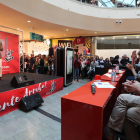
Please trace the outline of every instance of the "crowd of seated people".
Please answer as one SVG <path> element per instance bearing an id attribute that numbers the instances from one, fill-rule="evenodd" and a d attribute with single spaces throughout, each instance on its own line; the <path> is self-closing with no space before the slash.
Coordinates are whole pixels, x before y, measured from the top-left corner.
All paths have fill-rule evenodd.
<path id="1" fill-rule="evenodd" d="M 24 72 L 28 72 L 33 73 L 41 74 L 54 75 L 55 71 L 55 57 L 54 55 L 50 56 L 42 55 L 40 54 L 36 56 L 33 55 L 35 54 L 31 54 L 31 56 L 30 57 L 24 53 Z M 20 59 L 21 64 L 22 64 L 23 60 L 23 59 L 22 55 Z M 21 65 L 21 69 L 23 68 L 23 65 Z"/>
<path id="2" fill-rule="evenodd" d="M 129 58 L 125 53 L 120 60 L 119 54 L 114 57 L 106 58 L 104 60 L 103 56 L 100 56 L 100 57 L 97 55 L 89 57 L 86 55 L 80 55 L 74 56 L 74 82 L 76 79 L 76 77 L 78 82 L 80 77 L 82 79 L 89 78 L 91 81 L 94 77 L 95 73 L 95 67 L 105 67 L 110 66 L 112 68 L 116 66 L 117 65 L 119 65 L 121 69 L 127 69 L 126 65 L 127 63 L 131 63 L 130 59 Z"/>
<path id="3" fill-rule="evenodd" d="M 113 108 L 113 110 L 110 116 L 109 120 L 107 124 L 103 129 L 103 140 L 114 140 L 115 135 L 118 133 L 120 134 L 124 133 L 127 140 L 140 140 L 140 132 L 138 128 L 140 127 L 140 116 L 139 118 L 140 112 L 140 70 L 139 62 L 140 58 L 140 50 L 136 55 L 136 51 L 133 51 L 132 53 L 131 60 L 132 58 L 131 63 L 127 63 L 126 66 L 127 68 L 131 70 L 135 78 L 136 79 L 132 81 L 128 80 L 124 83 L 123 84 L 125 89 L 127 93 L 123 94 L 125 93 L 119 95 Z M 125 64 L 127 58 L 126 55 L 125 55 L 121 62 L 122 62 L 122 66 L 124 61 Z M 136 67 L 139 72 L 136 72 Z M 138 59 L 137 57 L 138 54 Z"/>

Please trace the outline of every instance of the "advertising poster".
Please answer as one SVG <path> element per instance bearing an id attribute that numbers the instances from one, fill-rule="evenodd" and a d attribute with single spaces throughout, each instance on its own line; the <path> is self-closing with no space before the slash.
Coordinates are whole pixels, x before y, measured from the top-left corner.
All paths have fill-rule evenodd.
<path id="1" fill-rule="evenodd" d="M 19 61 L 19 36 L 14 34 L 4 32 L 0 31 L 0 41 L 2 42 L 4 50 L 2 53 L 1 51 L 2 55 L 2 74 L 17 73 L 19 73 L 19 64 L 20 66 Z"/>
<path id="2" fill-rule="evenodd" d="M 71 74 L 72 72 L 72 67 L 73 69 L 72 65 L 73 67 L 72 63 L 73 64 L 72 62 L 73 58 L 72 60 L 73 56 L 73 51 L 71 51 L 67 50 L 67 74 Z"/>

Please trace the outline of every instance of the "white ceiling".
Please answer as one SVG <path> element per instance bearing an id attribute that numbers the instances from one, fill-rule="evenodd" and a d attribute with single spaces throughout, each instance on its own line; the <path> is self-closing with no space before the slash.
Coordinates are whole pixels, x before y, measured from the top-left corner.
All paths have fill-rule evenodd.
<path id="1" fill-rule="evenodd" d="M 86 36 L 90 36 L 107 35 L 111 34 L 113 33 L 107 32 L 98 32 L 95 34 L 96 31 L 86 30 L 78 29 L 64 26 L 51 23 L 34 18 L 19 12 L 6 6 L 2 4 L 0 4 L 0 25 L 16 29 L 20 28 L 19 29 L 24 31 L 24 40 L 30 40 L 30 32 L 34 32 L 38 34 L 44 35 L 44 38 L 60 38 L 73 37 Z M 120 34 L 114 32 L 113 34 Z M 32 22 L 27 22 L 29 20 Z M 75 22 L 73 21 L 72 21 L 70 22 Z M 68 29 L 68 31 L 65 30 Z M 1 31 L 1 27 L 0 29 Z M 124 34 L 123 32 L 122 34 Z"/>

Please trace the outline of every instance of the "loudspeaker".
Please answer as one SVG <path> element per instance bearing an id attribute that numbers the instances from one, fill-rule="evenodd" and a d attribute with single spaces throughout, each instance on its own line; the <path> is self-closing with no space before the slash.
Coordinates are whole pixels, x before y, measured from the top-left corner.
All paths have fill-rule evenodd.
<path id="1" fill-rule="evenodd" d="M 50 48 L 49 49 L 49 56 L 55 55 L 54 54 L 54 48 L 52 47 Z"/>
<path id="2" fill-rule="evenodd" d="M 19 75 L 15 75 L 12 79 L 11 82 L 10 82 L 12 86 L 17 88 L 27 86 L 34 84 L 35 84 L 35 81 L 33 80 L 31 75 L 29 74 L 17 74 Z"/>
<path id="3" fill-rule="evenodd" d="M 33 108 L 38 106 L 42 103 L 44 102 L 40 94 L 38 93 L 22 98 L 19 103 L 19 109 L 26 112 L 31 109 L 33 109 Z"/>

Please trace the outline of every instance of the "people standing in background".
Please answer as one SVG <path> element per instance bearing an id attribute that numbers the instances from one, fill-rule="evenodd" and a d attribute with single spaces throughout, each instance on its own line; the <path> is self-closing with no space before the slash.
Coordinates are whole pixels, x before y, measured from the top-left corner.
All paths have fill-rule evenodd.
<path id="1" fill-rule="evenodd" d="M 85 66 L 85 62 L 87 62 L 83 59 L 85 58 L 81 58 L 81 73 L 82 79 L 85 78 L 84 70 Z"/>
<path id="2" fill-rule="evenodd" d="M 77 83 L 79 80 L 79 68 L 80 62 L 77 57 L 74 59 L 74 83 L 76 78 L 77 78 Z"/>
<path id="3" fill-rule="evenodd" d="M 83 51 L 83 55 L 87 55 L 87 50 L 85 48 Z"/>
<path id="4" fill-rule="evenodd" d="M 34 54 L 31 54 L 30 62 L 29 71 L 30 73 L 34 73 L 34 68 L 36 59 L 35 61 L 35 59 Z"/>
<path id="5" fill-rule="evenodd" d="M 3 80 L 2 75 L 2 51 L 4 50 L 1 40 L 0 43 L 0 80 Z"/>
<path id="6" fill-rule="evenodd" d="M 88 75 L 90 79 L 90 81 L 92 81 L 94 77 L 95 73 L 95 67 L 98 67 L 99 65 L 99 64 L 95 59 L 93 56 L 91 63 L 90 64 L 90 70 L 88 71 Z"/>
<path id="7" fill-rule="evenodd" d="M 78 60 L 80 62 L 79 65 L 79 76 L 81 79 L 81 74 L 82 76 L 81 71 L 81 59 L 79 55 Z"/>
<path id="8" fill-rule="evenodd" d="M 43 56 L 41 56 L 40 63 L 41 68 L 40 69 L 40 74 L 44 74 L 44 60 Z"/>
<path id="9" fill-rule="evenodd" d="M 54 76 L 55 69 L 54 65 L 54 61 L 52 61 L 51 68 L 51 75 Z"/>
<path id="10" fill-rule="evenodd" d="M 95 60 L 98 61 L 99 60 L 99 56 L 97 55 L 95 55 Z"/>
<path id="11" fill-rule="evenodd" d="M 87 57 L 86 59 L 85 66 L 84 70 L 85 78 L 88 78 L 87 72 L 89 71 L 90 67 L 90 59 Z"/>
<path id="12" fill-rule="evenodd" d="M 35 71 L 38 75 L 39 73 L 40 60 L 39 57 L 36 57 L 35 66 Z"/>

